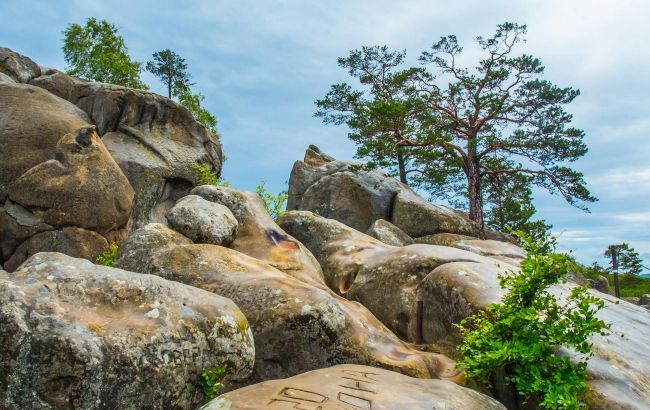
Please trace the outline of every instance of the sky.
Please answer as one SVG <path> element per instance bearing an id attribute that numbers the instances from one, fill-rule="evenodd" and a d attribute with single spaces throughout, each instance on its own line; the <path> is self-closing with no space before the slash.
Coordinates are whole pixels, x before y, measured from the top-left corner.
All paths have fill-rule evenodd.
<path id="1" fill-rule="evenodd" d="M 79 0 L 60 1 L 0 0 L 0 44 L 28 56 L 43 66 L 64 69 L 61 31 L 70 23 L 83 23 L 88 16 L 107 20 L 118 27 L 135 61 L 147 61 L 154 52 L 168 47 L 185 58 L 197 90 L 206 96 L 205 106 L 217 116 L 226 160 L 223 175 L 236 188 L 251 190 L 263 179 L 273 193 L 285 189 L 294 160 L 302 159 L 306 147 L 312 143 L 339 159 L 352 159 L 355 151 L 344 126 L 323 125 L 314 115 L 314 100 L 323 97 L 333 83 L 352 80 L 335 60 L 364 45 L 385 45 L 398 50 L 406 50 L 410 63 L 442 36 L 455 33 L 466 51 L 467 63 L 471 65 L 479 55 L 471 40 L 478 35 L 490 36 L 499 22 L 511 21 L 528 25 L 528 41 L 517 50 L 540 57 L 546 67 L 545 78 L 557 84 L 580 89 L 581 95 L 567 108 L 574 116 L 573 125 L 585 131 L 589 154 L 572 165 L 584 173 L 589 189 L 600 200 L 592 205 L 588 214 L 541 190 L 534 193 L 539 216 L 552 224 L 562 250 L 572 250 L 581 263 L 606 262 L 602 254 L 608 245 L 628 241 L 650 265 L 650 83 L 648 79 L 650 30 L 650 1 L 644 0 L 504 0 L 322 1 L 298 0 L 220 1 L 99 1 Z M 142 76 L 154 92 L 165 93 L 164 87 L 149 74 Z"/>

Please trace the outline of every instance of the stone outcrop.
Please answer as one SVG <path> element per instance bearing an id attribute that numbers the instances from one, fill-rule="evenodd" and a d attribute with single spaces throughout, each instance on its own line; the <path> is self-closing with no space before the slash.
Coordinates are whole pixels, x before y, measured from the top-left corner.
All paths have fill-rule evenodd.
<path id="1" fill-rule="evenodd" d="M 166 408 L 193 409 L 203 401 L 198 378 L 201 371 L 220 363 L 228 367 L 230 380 L 245 379 L 252 370 L 254 351 L 252 336 L 247 320 L 233 302 L 215 294 L 157 277 L 94 265 L 87 261 L 55 253 L 41 253 L 29 259 L 13 274 L 0 273 L 0 407 L 20 409 L 35 408 Z"/>
<path id="2" fill-rule="evenodd" d="M 444 232 L 474 236 L 480 236 L 480 229 L 476 224 L 469 220 L 466 214 L 441 205 L 432 204 L 395 179 L 379 171 L 368 169 L 364 164 L 336 160 L 330 156 L 321 152 L 317 147 L 310 146 L 306 152 L 304 161 L 298 161 L 294 164 L 289 181 L 287 210 L 304 210 L 311 211 L 327 218 L 335 219 L 359 231 L 366 232 L 376 220 L 383 219 L 392 223 L 413 238 Z M 487 231 L 489 238 L 492 233 Z"/>
<path id="3" fill-rule="evenodd" d="M 447 246 L 465 250 L 481 255 L 486 256 L 506 262 L 513 265 L 517 265 L 519 261 L 526 257 L 525 251 L 513 244 L 508 242 L 492 240 L 481 240 L 468 236 L 444 233 L 417 238 L 415 241 L 418 243 Z"/>
<path id="4" fill-rule="evenodd" d="M 222 205 L 208 201 L 197 195 L 190 195 L 181 198 L 167 214 L 166 218 L 172 228 L 181 233 L 195 242 L 227 246 L 234 240 L 238 227 L 238 223 L 236 219 L 228 208 Z"/>
<path id="5" fill-rule="evenodd" d="M 162 225 L 149 225 L 134 232 L 124 240 L 115 266 L 140 272 L 149 273 L 210 291 L 233 300 L 242 310 L 251 324 L 256 346 L 256 361 L 253 375 L 247 383 L 289 376 L 338 363 L 359 363 L 387 368 L 418 377 L 438 377 L 459 380 L 459 375 L 450 359 L 438 354 L 422 352 L 401 341 L 360 304 L 338 297 L 326 288 L 311 285 L 281 271 L 264 262 L 231 249 L 213 245 L 193 245 Z"/>
<path id="6" fill-rule="evenodd" d="M 357 231 L 335 220 L 325 218 L 306 211 L 289 211 L 278 219 L 279 226 L 306 245 L 320 262 L 327 284 L 339 294 L 363 304 L 382 322 L 399 336 L 411 341 L 417 340 L 417 301 L 424 301 L 423 332 L 423 342 L 431 343 L 453 342 L 454 334 L 453 325 L 490 302 L 498 299 L 501 290 L 495 275 L 515 267 L 508 264 L 470 252 L 449 247 L 416 244 L 403 247 L 390 246 Z M 496 280 L 486 282 L 483 277 Z"/>
<path id="7" fill-rule="evenodd" d="M 26 83 L 41 74 L 41 69 L 36 63 L 27 57 L 21 55 L 7 48 L 0 47 L 0 74 L 1 74 L 9 78 L 13 82 L 22 83 Z"/>
<path id="8" fill-rule="evenodd" d="M 371 225 L 366 234 L 375 238 L 386 244 L 394 246 L 406 246 L 414 243 L 414 240 L 399 228 L 389 222 L 382 219 L 378 219 Z"/>
<path id="9" fill-rule="evenodd" d="M 481 410 L 505 410 L 505 407 L 493 399 L 477 392 L 446 381 L 416 379 L 393 372 L 366 366 L 345 364 L 313 371 L 286 379 L 268 381 L 224 394 L 204 406 L 199 410 L 257 410 L 261 408 L 278 409 L 313 409 L 332 410 L 336 409 L 415 410 L 446 409 Z"/>
<path id="10" fill-rule="evenodd" d="M 29 82 L 69 101 L 87 113 L 111 154 L 129 180 L 136 193 L 136 204 L 133 217 L 137 227 L 152 221 L 159 222 L 164 221 L 164 215 L 179 198 L 187 194 L 197 182 L 197 177 L 191 166 L 196 163 L 203 164 L 219 174 L 221 169 L 221 147 L 219 141 L 194 119 L 189 111 L 172 100 L 150 92 L 107 84 L 84 81 L 51 69 Z"/>

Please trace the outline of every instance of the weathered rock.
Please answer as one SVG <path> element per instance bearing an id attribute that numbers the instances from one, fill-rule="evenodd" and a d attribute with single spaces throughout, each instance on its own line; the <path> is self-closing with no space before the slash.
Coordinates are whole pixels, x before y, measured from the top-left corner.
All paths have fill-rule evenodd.
<path id="1" fill-rule="evenodd" d="M 257 410 L 263 407 L 278 409 L 312 409 L 333 410 L 337 409 L 416 410 L 442 409 L 491 410 L 505 409 L 505 407 L 490 397 L 447 381 L 415 379 L 398 373 L 367 366 L 345 364 L 316 370 L 286 379 L 268 381 L 224 394 L 202 407 L 201 410 Z"/>
<path id="2" fill-rule="evenodd" d="M 133 199 L 133 191 L 126 178 L 94 131 L 94 126 L 88 126 L 64 135 L 57 143 L 55 159 L 43 162 L 28 170 L 8 186 L 8 198 L 26 208 L 37 208 L 42 214 L 43 222 L 57 227 L 76 226 L 104 233 L 123 227 L 130 217 Z"/>
<path id="3" fill-rule="evenodd" d="M 394 201 L 391 222 L 412 237 L 415 238 L 442 232 L 452 233 L 476 237 L 480 235 L 480 229 L 475 223 L 471 221 L 461 213 L 445 206 L 430 203 L 420 196 L 409 190 L 403 190 L 396 194 Z"/>
<path id="4" fill-rule="evenodd" d="M 194 119 L 189 111 L 172 100 L 150 92 L 106 84 L 83 81 L 56 71 L 49 71 L 29 82 L 75 104 L 89 115 L 111 154 L 129 180 L 136 193 L 136 204 L 133 217 L 138 227 L 151 221 L 162 222 L 166 213 L 178 199 L 186 195 L 196 183 L 198 177 L 191 167 L 198 162 L 219 174 L 221 169 L 221 147 L 219 141 Z"/>
<path id="5" fill-rule="evenodd" d="M 257 194 L 218 186 L 204 185 L 191 190 L 191 194 L 200 196 L 206 200 L 226 206 L 233 213 L 239 224 L 238 232 L 235 240 L 229 247 L 247 255 L 265 262 L 280 270 L 305 282 L 320 287 L 324 287 L 324 281 L 321 268 L 312 254 L 300 243 L 288 235 L 272 220 Z"/>
<path id="6" fill-rule="evenodd" d="M 612 294 L 612 291 L 609 282 L 607 278 L 601 275 L 600 275 L 595 279 L 589 279 L 588 282 L 590 288 L 597 290 L 603 293 L 610 294 Z"/>
<path id="7" fill-rule="evenodd" d="M 0 273 L 0 404 L 1 408 L 82 408 L 105 409 L 128 408 L 166 408 L 193 409 L 204 400 L 197 380 L 201 371 L 220 363 L 228 365 L 230 378 L 238 381 L 251 373 L 254 355 L 252 335 L 245 317 L 231 301 L 208 292 L 153 276 L 140 274 L 94 265 L 87 261 L 53 253 L 41 253 L 34 256 L 13 274 Z"/>
<path id="8" fill-rule="evenodd" d="M 5 263 L 5 268 L 10 272 L 14 270 L 26 260 L 33 255 L 39 252 L 59 252 L 74 257 L 87 259 L 91 261 L 95 261 L 97 257 L 109 247 L 107 240 L 96 232 L 76 227 L 66 227 L 60 230 L 51 230 L 38 233 L 32 236 L 20 245 Z"/>
<path id="9" fill-rule="evenodd" d="M 335 219 L 359 231 L 367 231 L 374 221 L 381 219 L 391 222 L 412 237 L 418 237 L 443 232 L 447 232 L 470 235 L 476 237 L 481 233 L 479 227 L 464 214 L 447 207 L 432 204 L 409 189 L 406 185 L 387 175 L 376 170 L 371 170 L 362 164 L 337 160 L 323 153 L 317 147 L 311 146 L 307 150 L 304 161 L 298 161 L 294 164 L 289 181 L 289 194 L 287 210 L 308 210 L 327 218 Z"/>
<path id="10" fill-rule="evenodd" d="M 16 82 L 25 83 L 41 74 L 40 68 L 34 61 L 7 48 L 0 47 L 0 74 L 5 74 Z"/>
<path id="11" fill-rule="evenodd" d="M 371 226 L 366 233 L 366 234 L 375 238 L 386 244 L 396 246 L 406 246 L 414 243 L 414 240 L 400 229 L 384 219 L 377 219 Z"/>
<path id="12" fill-rule="evenodd" d="M 650 305 L 650 294 L 643 294 L 639 299 L 639 305 Z M 601 276 L 600 276 L 599 278 L 605 278 Z M 607 291 L 606 293 L 608 293 Z"/>
<path id="13" fill-rule="evenodd" d="M 415 239 L 416 243 L 421 243 L 453 247 L 496 259 L 506 262 L 512 265 L 517 265 L 520 260 L 525 258 L 526 254 L 524 250 L 512 243 L 493 240 L 482 240 L 463 235 L 444 233 L 431 235 Z"/>
<path id="14" fill-rule="evenodd" d="M 189 195 L 180 199 L 166 215 L 167 220 L 170 226 L 195 242 L 227 246 L 233 241 L 236 235 L 238 227 L 238 222 L 229 209 L 223 205 L 208 201 L 197 195 Z"/>
<path id="15" fill-rule="evenodd" d="M 253 376 L 245 383 L 252 383 L 272 378 L 285 377 L 338 363 L 358 363 L 384 367 L 417 377 L 441 377 L 456 380 L 460 377 L 453 367 L 453 362 L 444 356 L 415 350 L 412 346 L 401 341 L 360 304 L 340 298 L 324 287 L 316 287 L 299 280 L 259 260 L 230 249 L 213 245 L 185 245 L 168 229 L 158 225 L 137 230 L 124 240 L 116 266 L 158 275 L 168 279 L 198 287 L 232 299 L 242 310 L 251 324 L 256 346 L 256 362 Z"/>
<path id="16" fill-rule="evenodd" d="M 17 82 L 15 80 L 6 74 L 0 71 L 0 83 L 12 84 Z"/>
<path id="17" fill-rule="evenodd" d="M 38 217 L 21 206 L 8 200 L 4 205 L 0 205 L 0 260 L 5 260 L 9 259 L 19 245 L 29 238 L 38 233 L 55 229 L 53 226 L 46 224 Z"/>
<path id="18" fill-rule="evenodd" d="M 65 135 L 78 129 L 89 125 L 89 118 L 84 112 L 68 102 L 49 93 L 37 87 L 21 84 L 0 83 L 0 153 L 2 159 L 0 163 L 0 203 L 4 202 L 6 198 L 7 186 L 31 168 L 43 162 L 54 158 L 58 141 Z"/>
<path id="19" fill-rule="evenodd" d="M 484 306 L 487 300 L 494 300 L 501 293 L 495 274 L 513 267 L 505 263 L 462 250 L 449 247 L 416 244 L 398 248 L 384 244 L 337 221 L 321 217 L 305 211 L 290 211 L 281 216 L 278 221 L 279 225 L 309 248 L 321 264 L 327 284 L 338 293 L 349 299 L 360 302 L 400 337 L 413 341 L 417 340 L 417 301 L 424 301 L 423 341 L 430 343 L 443 343 L 455 336 L 453 324 Z M 488 282 L 481 280 L 482 275 L 494 280 Z"/>

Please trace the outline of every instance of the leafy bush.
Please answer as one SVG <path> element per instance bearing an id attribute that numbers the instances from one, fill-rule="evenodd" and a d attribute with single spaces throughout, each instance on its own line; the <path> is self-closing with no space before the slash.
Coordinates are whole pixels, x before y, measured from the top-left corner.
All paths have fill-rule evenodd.
<path id="1" fill-rule="evenodd" d="M 569 256 L 545 251 L 549 248 L 555 250 L 555 238 L 536 241 L 522 233 L 517 233 L 529 255 L 521 263 L 521 269 L 499 277 L 501 287 L 508 291 L 501 303 L 492 304 L 486 309 L 464 320 L 458 327 L 464 339 L 458 349 L 461 356 L 458 366 L 467 370 L 467 376 L 488 384 L 491 376 L 501 372 L 505 375 L 505 380 L 526 400 L 534 396 L 539 399 L 542 407 L 552 409 L 576 409 L 580 407 L 586 391 L 586 368 L 589 357 L 593 355 L 588 337 L 592 334 L 606 335 L 610 326 L 594 316 L 604 305 L 603 301 L 589 293 L 586 287 L 574 287 L 565 302 L 560 305 L 554 295 L 548 292 L 549 286 L 559 283 L 562 277 L 576 267 Z M 569 357 L 557 354 L 561 346 L 582 354 L 572 362 Z"/>
<path id="2" fill-rule="evenodd" d="M 256 188 L 256 192 L 260 197 L 264 205 L 272 219 L 276 219 L 285 212 L 285 204 L 288 198 L 288 193 L 286 190 L 282 191 L 276 195 L 274 195 L 268 192 L 265 187 L 267 181 L 263 180 Z"/>
<path id="3" fill-rule="evenodd" d="M 217 364 L 211 369 L 207 369 L 202 371 L 200 377 L 200 384 L 203 392 L 206 397 L 210 400 L 214 399 L 219 389 L 225 386 L 223 380 L 226 374 L 226 370 L 224 366 Z"/>
<path id="4" fill-rule="evenodd" d="M 217 176 L 216 172 L 213 172 L 210 168 L 199 163 L 193 163 L 192 166 L 192 170 L 198 179 L 198 185 L 214 185 L 227 187 L 231 185 L 226 181 L 222 179 Z"/>
<path id="5" fill-rule="evenodd" d="M 95 262 L 100 265 L 112 267 L 117 257 L 117 254 L 119 250 L 119 246 L 118 242 L 112 242 L 109 247 L 109 249 L 102 253 L 97 257 Z"/>

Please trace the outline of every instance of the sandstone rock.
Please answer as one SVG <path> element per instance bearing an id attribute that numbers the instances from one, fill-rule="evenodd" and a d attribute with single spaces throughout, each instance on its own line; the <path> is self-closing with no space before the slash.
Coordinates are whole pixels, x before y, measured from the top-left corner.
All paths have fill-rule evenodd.
<path id="1" fill-rule="evenodd" d="M 72 225 L 104 233 L 124 226 L 130 217 L 133 198 L 133 192 L 127 180 L 94 131 L 94 127 L 90 126 L 76 130 L 61 137 L 56 146 L 55 159 L 43 162 L 28 170 L 8 186 L 8 198 L 26 208 L 37 208 L 42 214 L 43 221 L 53 226 L 62 227 Z"/>
<path id="2" fill-rule="evenodd" d="M 394 200 L 391 222 L 409 235 L 414 238 L 443 232 L 452 233 L 476 237 L 480 235 L 480 230 L 477 225 L 460 213 L 450 208 L 440 205 L 432 204 L 410 190 L 403 190 L 397 194 Z"/>
<path id="3" fill-rule="evenodd" d="M 27 259 L 38 252 L 59 252 L 70 256 L 87 259 L 91 261 L 95 261 L 97 257 L 109 247 L 107 240 L 102 236 L 95 232 L 75 227 L 66 227 L 60 230 L 51 230 L 35 234 L 20 245 L 5 263 L 5 268 L 10 272 L 14 270 Z"/>
<path id="4" fill-rule="evenodd" d="M 609 282 L 606 277 L 600 275 L 595 279 L 589 279 L 588 282 L 589 287 L 591 288 L 607 294 L 612 294 L 612 291 Z"/>
<path id="5" fill-rule="evenodd" d="M 470 240 L 475 238 L 470 236 L 450 233 L 439 233 L 437 234 L 428 235 L 414 239 L 415 243 L 416 243 L 445 246 L 451 246 L 455 243 L 462 240 Z"/>
<path id="6" fill-rule="evenodd" d="M 349 299 L 360 302 L 400 337 L 413 341 L 417 340 L 417 303 L 420 299 L 424 304 L 424 323 L 423 341 L 427 343 L 444 343 L 454 338 L 455 332 L 452 325 L 485 305 L 486 301 L 497 299 L 501 291 L 495 274 L 514 267 L 506 263 L 455 248 L 417 244 L 399 248 L 384 244 L 337 221 L 321 217 L 305 211 L 290 211 L 281 216 L 278 221 L 280 226 L 307 246 L 320 262 L 327 283 L 333 290 Z M 482 275 L 493 280 L 481 280 Z"/>
<path id="7" fill-rule="evenodd" d="M 9 259 L 19 245 L 29 238 L 38 233 L 55 229 L 54 227 L 45 223 L 38 217 L 21 206 L 8 200 L 4 205 L 0 205 L 0 260 L 5 260 Z"/>
<path id="8" fill-rule="evenodd" d="M 382 219 L 377 219 L 371 226 L 366 233 L 366 234 L 375 238 L 386 244 L 396 246 L 406 246 L 414 243 L 414 240 L 401 230 L 389 222 Z"/>
<path id="9" fill-rule="evenodd" d="M 285 377 L 338 363 L 358 363 L 384 367 L 417 377 L 440 377 L 458 380 L 460 376 L 453 368 L 453 362 L 443 355 L 421 352 L 401 341 L 360 304 L 340 298 L 327 289 L 310 285 L 274 268 L 266 263 L 230 249 L 213 245 L 185 245 L 166 228 L 159 226 L 137 230 L 124 240 L 116 266 L 158 275 L 168 279 L 201 288 L 232 299 L 242 309 L 252 327 L 256 348 L 254 375 L 245 383 L 252 383 L 272 378 Z"/>
<path id="10" fill-rule="evenodd" d="M 2 157 L 0 164 L 0 203 L 4 203 L 6 198 L 7 186 L 31 168 L 45 161 L 53 159 L 58 141 L 65 135 L 78 129 L 89 125 L 89 118 L 84 112 L 68 102 L 49 93 L 39 88 L 22 84 L 14 84 L 0 83 L 0 150 Z"/>
<path id="11" fill-rule="evenodd" d="M 639 305 L 650 305 L 650 294 L 643 294 L 639 299 Z"/>
<path id="12" fill-rule="evenodd" d="M 320 166 L 330 162 L 336 161 L 336 159 L 329 155 L 321 151 L 317 146 L 313 145 L 309 145 L 305 153 L 304 162 L 309 165 L 314 166 Z"/>
<path id="13" fill-rule="evenodd" d="M 199 372 L 218 363 L 228 365 L 230 379 L 239 380 L 250 375 L 254 356 L 253 340 L 246 319 L 231 301 L 208 292 L 153 276 L 140 274 L 94 265 L 87 261 L 53 253 L 41 253 L 34 256 L 13 274 L 0 273 L 0 404 L 1 408 L 168 408 L 193 409 L 204 400 L 198 382 Z"/>
<path id="14" fill-rule="evenodd" d="M 268 381 L 224 394 L 204 406 L 199 410 L 257 410 L 263 407 L 278 409 L 313 409 L 332 410 L 337 409 L 416 410 L 442 409 L 491 410 L 506 409 L 494 399 L 477 392 L 446 381 L 416 379 L 393 372 L 366 366 L 346 364 L 313 371 L 286 379 Z"/>
<path id="15" fill-rule="evenodd" d="M 29 82 L 75 104 L 90 116 L 108 149 L 129 180 L 136 193 L 136 205 L 133 216 L 137 226 L 142 226 L 151 221 L 163 222 L 166 213 L 178 199 L 186 195 L 197 182 L 197 176 L 192 169 L 193 164 L 201 163 L 219 174 L 221 169 L 221 147 L 217 138 L 209 133 L 201 124 L 196 121 L 188 110 L 170 99 L 148 92 L 107 84 L 83 81 L 56 71 L 49 71 Z"/>
<path id="16" fill-rule="evenodd" d="M 236 235 L 238 227 L 238 223 L 232 213 L 226 206 L 208 201 L 197 195 L 190 195 L 181 198 L 167 214 L 166 217 L 171 227 L 197 243 L 203 243 L 227 246 L 233 241 Z"/>
<path id="17" fill-rule="evenodd" d="M 300 243 L 288 235 L 272 220 L 257 194 L 224 187 L 206 185 L 197 187 L 191 191 L 191 195 L 197 195 L 209 201 L 223 205 L 230 209 L 237 220 L 239 225 L 237 236 L 230 247 L 249 256 L 261 260 L 286 273 L 314 286 L 324 287 L 324 281 L 321 268 L 312 254 Z"/>
<path id="18" fill-rule="evenodd" d="M 453 247 L 475 253 L 480 255 L 487 256 L 516 265 L 522 259 L 526 257 L 525 251 L 519 247 L 511 243 L 493 240 L 482 240 L 463 235 L 444 233 L 431 235 L 415 239 L 417 243 L 433 244 Z"/>
<path id="19" fill-rule="evenodd" d="M 0 83 L 12 84 L 17 82 L 15 80 L 6 74 L 5 74 L 2 72 L 0 72 Z"/>
<path id="20" fill-rule="evenodd" d="M 7 48 L 0 47 L 0 74 L 4 74 L 13 79 L 15 82 L 26 83 L 33 78 L 39 76 L 41 73 L 39 66 L 29 58 L 19 54 Z"/>

